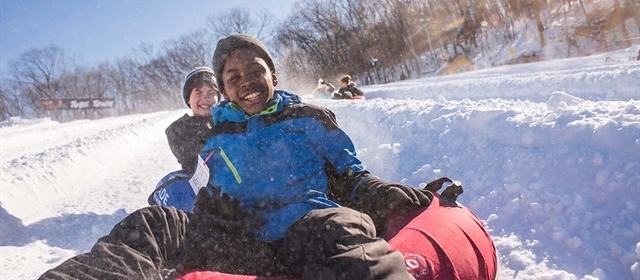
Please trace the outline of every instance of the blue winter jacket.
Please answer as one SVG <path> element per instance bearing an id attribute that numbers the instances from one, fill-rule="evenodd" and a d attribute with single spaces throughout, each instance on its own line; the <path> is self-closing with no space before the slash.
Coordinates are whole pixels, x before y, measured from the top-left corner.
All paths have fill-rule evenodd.
<path id="1" fill-rule="evenodd" d="M 214 124 L 211 136 L 199 154 L 203 159 L 210 158 L 207 162 L 210 172 L 209 184 L 234 199 L 239 200 L 242 208 L 247 212 L 258 216 L 266 223 L 254 233 L 261 241 L 271 241 L 281 239 L 292 224 L 311 210 L 328 208 L 340 206 L 327 198 L 329 180 L 325 168 L 326 163 L 340 174 L 362 172 L 364 169 L 356 155 L 354 146 L 350 138 L 338 126 L 333 112 L 323 107 L 302 103 L 298 96 L 284 91 L 276 90 L 273 98 L 268 107 L 259 114 L 251 116 L 245 113 L 233 103 L 224 101 L 212 109 Z"/>

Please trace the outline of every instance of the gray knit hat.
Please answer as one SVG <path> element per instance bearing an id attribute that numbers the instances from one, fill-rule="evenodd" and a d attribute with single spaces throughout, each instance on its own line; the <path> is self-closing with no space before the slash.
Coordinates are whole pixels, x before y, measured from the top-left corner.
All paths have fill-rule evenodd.
<path id="1" fill-rule="evenodd" d="M 257 51 L 262 59 L 264 59 L 271 71 L 275 74 L 275 66 L 272 58 L 266 46 L 258 39 L 245 34 L 234 34 L 220 40 L 217 44 L 213 57 L 213 64 L 216 77 L 221 77 L 223 67 L 226 59 L 231 52 L 237 49 L 245 48 Z M 222 78 L 218 82 L 219 90 L 223 90 Z"/>
<path id="2" fill-rule="evenodd" d="M 183 85 L 183 94 L 184 100 L 186 105 L 190 108 L 189 102 L 190 94 L 193 89 L 201 84 L 201 82 L 206 82 L 218 91 L 217 97 L 219 101 L 221 97 L 218 89 L 216 77 L 214 73 L 210 68 L 206 67 L 196 67 L 185 76 L 185 81 Z"/>

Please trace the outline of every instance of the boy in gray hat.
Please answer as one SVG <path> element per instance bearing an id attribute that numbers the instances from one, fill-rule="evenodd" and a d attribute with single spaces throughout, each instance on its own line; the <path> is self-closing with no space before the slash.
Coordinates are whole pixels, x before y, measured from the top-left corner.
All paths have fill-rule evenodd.
<path id="1" fill-rule="evenodd" d="M 190 70 L 185 76 L 184 82 L 181 93 L 185 103 L 191 110 L 191 114 L 186 113 L 167 127 L 165 131 L 170 149 L 182 168 L 176 171 L 171 172 L 161 179 L 148 198 L 149 205 L 156 205 L 173 206 L 180 210 L 191 211 L 194 204 L 196 195 L 193 190 L 190 180 L 194 174 L 196 169 L 198 153 L 208 138 L 209 132 L 212 127 L 211 108 L 220 101 L 221 97 L 213 70 L 208 67 L 201 66 Z"/>
<path id="2" fill-rule="evenodd" d="M 165 131 L 170 149 L 184 170 L 189 174 L 193 174 L 195 165 L 197 162 L 197 154 L 208 135 L 208 131 L 212 127 L 211 110 L 212 106 L 219 102 L 221 97 L 213 70 L 207 67 L 197 67 L 190 71 L 185 77 L 185 81 L 182 90 L 182 95 L 186 104 L 191 110 L 191 115 L 187 114 L 184 115 L 169 125 Z"/>

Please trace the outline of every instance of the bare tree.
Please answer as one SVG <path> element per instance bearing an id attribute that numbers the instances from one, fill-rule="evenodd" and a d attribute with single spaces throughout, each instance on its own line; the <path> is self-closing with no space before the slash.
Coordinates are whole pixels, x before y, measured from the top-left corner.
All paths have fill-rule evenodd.
<path id="1" fill-rule="evenodd" d="M 127 59 L 122 59 L 116 62 L 114 66 L 108 66 L 103 70 L 107 76 L 112 86 L 116 100 L 116 109 L 119 114 L 129 114 L 137 112 L 140 108 L 136 107 L 136 96 L 139 96 L 142 91 L 139 83 L 141 72 L 137 69 L 139 69 L 138 65 L 134 60 L 126 58 Z"/>
<path id="2" fill-rule="evenodd" d="M 20 98 L 16 95 L 14 90 L 8 89 L 10 87 L 6 85 L 15 84 L 8 81 L 3 81 L 0 85 L 0 120 L 6 120 L 13 116 L 25 116 L 25 111 L 23 107 L 20 103 Z"/>
<path id="3" fill-rule="evenodd" d="M 181 93 L 181 88 L 185 74 L 194 67 L 210 65 L 212 53 L 215 46 L 211 35 L 204 30 L 200 30 L 183 36 L 176 40 L 170 40 L 163 43 L 158 53 L 154 54 L 150 48 L 146 48 L 143 53 L 138 62 L 140 66 L 139 69 L 142 73 L 139 83 L 145 86 L 143 95 L 146 103 L 157 109 L 168 109 L 179 108 L 183 106 L 183 101 Z"/>
<path id="4" fill-rule="evenodd" d="M 37 48 L 31 49 L 22 54 L 16 61 L 9 61 L 9 71 L 12 78 L 16 83 L 18 93 L 26 98 L 26 105 L 34 112 L 37 117 L 41 117 L 45 114 L 42 108 L 42 100 L 47 99 L 60 98 L 64 97 L 64 92 L 60 92 L 60 83 L 66 74 L 67 70 L 64 51 L 60 48 L 54 45 L 44 48 Z"/>
<path id="5" fill-rule="evenodd" d="M 268 32 L 274 24 L 273 15 L 267 10 L 263 10 L 259 12 L 255 13 L 247 8 L 241 7 L 233 7 L 230 11 L 216 15 L 211 15 L 207 17 L 208 27 L 212 32 L 215 38 L 221 38 L 236 33 L 252 35 L 261 40 L 266 41 L 269 39 L 270 35 Z"/>
<path id="6" fill-rule="evenodd" d="M 212 39 L 211 35 L 204 30 L 199 30 L 185 35 L 176 40 L 169 40 L 164 42 L 161 48 L 161 56 L 165 57 L 169 65 L 176 70 L 181 71 L 195 67 L 209 65 L 213 51 L 215 47 L 215 43 Z"/>

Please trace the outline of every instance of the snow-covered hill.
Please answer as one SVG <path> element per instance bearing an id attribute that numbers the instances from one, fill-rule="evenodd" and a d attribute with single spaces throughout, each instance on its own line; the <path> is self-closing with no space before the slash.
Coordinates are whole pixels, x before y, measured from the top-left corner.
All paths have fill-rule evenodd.
<path id="1" fill-rule="evenodd" d="M 359 155 L 369 170 L 385 179 L 400 181 L 416 186 L 442 175 L 461 180 L 466 190 L 459 200 L 475 211 L 486 223 L 497 246 L 500 260 L 499 279 L 640 279 L 640 84 L 640 62 L 605 57 L 627 57 L 639 50 L 635 47 L 621 52 L 590 57 L 493 68 L 457 75 L 425 78 L 362 88 L 368 99 L 364 101 L 303 100 L 328 107 L 336 113 L 339 123 L 354 140 Z M 96 120 L 86 120 L 60 124 L 46 119 L 36 120 L 13 119 L 0 125 L 1 174 L 0 185 L 0 279 L 32 279 L 73 255 L 88 251 L 93 243 L 128 213 L 145 205 L 148 194 L 163 175 L 179 167 L 167 145 L 163 129 L 187 110 L 179 110 Z"/>

